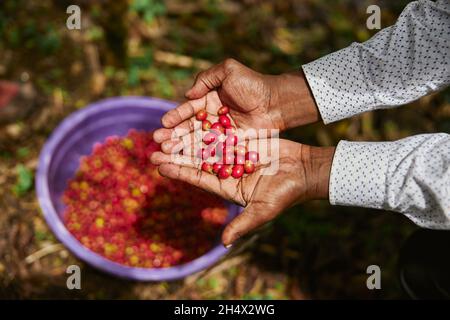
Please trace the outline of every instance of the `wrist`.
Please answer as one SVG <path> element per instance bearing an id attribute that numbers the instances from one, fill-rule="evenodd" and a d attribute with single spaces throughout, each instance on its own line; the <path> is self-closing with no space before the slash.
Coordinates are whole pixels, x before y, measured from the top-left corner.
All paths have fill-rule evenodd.
<path id="1" fill-rule="evenodd" d="M 279 119 L 280 130 L 285 130 L 291 128 L 316 122 L 320 120 L 320 114 L 312 93 L 305 77 L 301 70 L 296 72 L 283 74 L 276 76 L 267 76 L 273 78 L 270 80 L 271 86 L 271 100 L 269 106 L 269 113 L 271 113 L 274 119 Z"/>
<path id="2" fill-rule="evenodd" d="M 305 170 L 306 188 L 306 199 L 310 200 L 327 199 L 329 198 L 329 184 L 332 162 L 336 147 L 316 147 L 303 145 L 301 156 L 301 161 Z"/>

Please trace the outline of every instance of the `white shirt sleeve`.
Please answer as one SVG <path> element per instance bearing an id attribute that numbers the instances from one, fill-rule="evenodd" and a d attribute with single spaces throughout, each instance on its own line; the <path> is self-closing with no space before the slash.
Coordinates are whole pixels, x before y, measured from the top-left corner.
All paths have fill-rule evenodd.
<path id="1" fill-rule="evenodd" d="M 363 43 L 354 43 L 348 47 L 302 66 L 304 72 L 314 96 L 324 123 L 334 122 L 367 111 L 401 105 L 411 102 L 431 92 L 440 90 L 450 84 L 450 0 L 439 0 L 435 2 L 424 0 L 409 3 L 403 11 L 395 25 L 382 30 L 369 40 Z"/>
<path id="2" fill-rule="evenodd" d="M 444 133 L 419 135 L 392 142 L 356 142 L 340 141 L 336 149 L 332 165 L 330 180 L 330 204 L 345 205 L 384 209 L 400 212 L 404 214 L 418 225 L 426 228 L 443 229 L 450 229 L 450 135 Z"/>

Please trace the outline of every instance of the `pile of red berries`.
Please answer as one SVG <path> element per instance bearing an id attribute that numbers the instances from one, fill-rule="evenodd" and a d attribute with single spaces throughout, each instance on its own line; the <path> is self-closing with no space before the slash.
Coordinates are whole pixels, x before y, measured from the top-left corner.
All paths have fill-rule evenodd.
<path id="1" fill-rule="evenodd" d="M 231 120 L 228 115 L 230 109 L 226 106 L 222 106 L 218 111 L 218 121 L 212 124 L 207 118 L 208 115 L 205 109 L 196 113 L 196 120 L 202 121 L 202 130 L 205 131 L 202 140 L 204 147 L 199 150 L 197 155 L 202 161 L 201 169 L 206 172 L 217 175 L 221 179 L 226 179 L 231 176 L 236 179 L 241 178 L 245 173 L 250 174 L 255 171 L 255 167 L 259 160 L 259 154 L 255 151 L 248 151 L 244 142 L 240 142 L 238 137 L 236 128 L 232 125 Z"/>
<path id="2" fill-rule="evenodd" d="M 149 160 L 152 153 L 159 150 L 159 145 L 152 140 L 152 133 L 131 130 L 125 138 L 110 137 L 102 144 L 96 144 L 91 155 L 81 158 L 79 169 L 62 196 L 66 207 L 64 214 L 65 223 L 69 231 L 87 248 L 115 262 L 130 266 L 150 268 L 167 267 L 187 262 L 200 256 L 212 248 L 227 218 L 227 211 L 222 200 L 210 194 L 183 183 L 163 178 Z"/>

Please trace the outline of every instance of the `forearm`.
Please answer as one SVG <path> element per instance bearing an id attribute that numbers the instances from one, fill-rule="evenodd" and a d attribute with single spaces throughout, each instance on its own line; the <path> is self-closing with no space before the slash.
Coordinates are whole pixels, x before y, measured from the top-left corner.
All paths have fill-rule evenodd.
<path id="1" fill-rule="evenodd" d="M 321 117 L 326 124 L 367 111 L 406 104 L 419 98 L 431 92 L 440 90 L 450 84 L 450 67 L 449 63 L 450 41 L 450 0 L 441 0 L 436 2 L 428 1 L 417 1 L 409 4 L 402 13 L 395 25 L 382 30 L 369 40 L 363 43 L 354 43 L 346 48 L 323 57 L 302 67 L 314 95 Z"/>
<path id="2" fill-rule="evenodd" d="M 366 207 L 396 211 L 404 214 L 418 225 L 429 228 L 450 229 L 450 134 L 435 134 L 419 135 L 392 142 L 355 142 L 341 141 L 336 150 L 332 166 L 330 178 L 329 192 L 330 204 Z"/>

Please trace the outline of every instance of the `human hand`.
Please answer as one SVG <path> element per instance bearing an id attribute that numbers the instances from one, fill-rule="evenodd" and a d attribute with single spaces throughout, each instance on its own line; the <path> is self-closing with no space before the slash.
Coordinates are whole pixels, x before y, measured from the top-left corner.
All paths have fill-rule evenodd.
<path id="1" fill-rule="evenodd" d="M 187 130 L 192 130 L 193 116 L 200 110 L 206 108 L 209 113 L 217 115 L 217 109 L 224 105 L 230 106 L 230 115 L 240 129 L 252 128 L 257 129 L 275 129 L 282 130 L 318 121 L 320 117 L 317 107 L 302 72 L 277 75 L 264 75 L 254 71 L 238 62 L 232 59 L 228 59 L 223 62 L 199 74 L 190 90 L 186 94 L 186 98 L 191 99 L 165 114 L 162 119 L 162 123 L 165 128 L 155 132 L 154 139 L 160 143 L 170 138 L 174 128 L 181 128 Z"/>
<path id="2" fill-rule="evenodd" d="M 186 182 L 211 192 L 245 207 L 244 211 L 227 225 L 222 235 L 222 241 L 225 246 L 229 246 L 236 240 L 256 228 L 273 219 L 289 207 L 297 203 L 314 199 L 328 199 L 328 187 L 329 177 L 334 148 L 325 148 L 313 147 L 285 140 L 277 140 L 280 144 L 273 146 L 272 144 L 265 160 L 258 164 L 254 173 L 246 175 L 239 179 L 220 179 L 215 175 L 200 170 L 198 165 L 188 156 L 182 156 L 182 161 L 176 161 L 174 155 L 177 151 L 173 154 L 162 152 L 155 152 L 150 159 L 154 164 L 158 165 L 160 174 L 166 177 Z M 273 175 L 267 175 L 267 169 L 279 167 Z M 262 154 L 261 150 L 257 150 Z"/>

